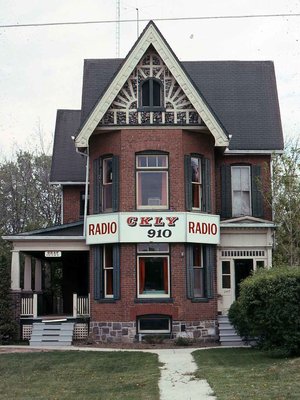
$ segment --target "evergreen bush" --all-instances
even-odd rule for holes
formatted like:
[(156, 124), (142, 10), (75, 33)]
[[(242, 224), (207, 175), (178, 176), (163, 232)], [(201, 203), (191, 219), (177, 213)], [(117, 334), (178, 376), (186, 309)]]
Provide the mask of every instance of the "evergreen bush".
[(282, 267), (269, 270), (262, 270), (258, 271), (243, 281), (241, 285), (240, 297), (237, 301), (233, 303), (229, 311), (229, 319), (241, 336), (247, 338), (256, 338), (258, 345), (267, 350), (279, 350), (291, 355), (300, 355), (300, 268), (295, 268)]
[(10, 274), (6, 263), (3, 257), (0, 257), (0, 344), (6, 344), (14, 341), (17, 339), (18, 331), (18, 326), (13, 316), (11, 300), (10, 285)]

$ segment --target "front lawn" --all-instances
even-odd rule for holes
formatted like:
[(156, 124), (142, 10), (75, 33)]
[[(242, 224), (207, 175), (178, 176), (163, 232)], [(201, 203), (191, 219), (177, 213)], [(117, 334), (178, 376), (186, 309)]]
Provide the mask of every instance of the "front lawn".
[(300, 399), (300, 358), (276, 358), (272, 357), (266, 353), (251, 349), (224, 349), (220, 348), (216, 349), (203, 350), (194, 352), (193, 355), (198, 366), (196, 377), (202, 379), (207, 379), (219, 400), (296, 400)]
[(102, 400), (159, 400), (158, 380), (160, 376), (158, 356), (154, 354), (135, 352), (98, 352), (68, 351), (64, 352), (58, 351), (54, 352), (0, 354), (0, 399), (13, 400), (88, 400), (93, 399)]

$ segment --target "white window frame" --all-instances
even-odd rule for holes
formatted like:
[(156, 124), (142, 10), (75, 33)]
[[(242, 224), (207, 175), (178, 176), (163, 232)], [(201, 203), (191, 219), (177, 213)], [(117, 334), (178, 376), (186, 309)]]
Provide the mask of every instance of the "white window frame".
[[(231, 166), (231, 186), (232, 206), (232, 215), (233, 217), (237, 217), (247, 215), (252, 215), (252, 197), (251, 188), (252, 190), (251, 183), (251, 167), (249, 166), (245, 166), (239, 165), (241, 166)], [(249, 214), (243, 214), (234, 210), (234, 192), (238, 192), (238, 190), (234, 190), (233, 187), (234, 187), (233, 180), (233, 171), (235, 170), (239, 170), (241, 171), (242, 169), (248, 171), (248, 175), (249, 193)], [(239, 192), (241, 193), (243, 192), (241, 187), (240, 186)]]
[[(169, 169), (168, 154), (162, 154), (158, 153), (156, 154), (137, 154), (136, 157), (136, 206), (138, 210), (163, 209), (169, 209)], [(138, 202), (139, 198), (139, 177), (141, 173), (143, 174), (152, 173), (160, 172), (165, 174), (166, 190), (166, 204), (159, 204), (159, 198), (155, 197), (148, 198), (148, 204), (151, 199), (153, 204), (144, 205), (140, 205)], [(158, 166), (158, 157), (165, 157), (166, 165), (164, 166)], [(140, 156), (146, 158), (146, 166), (139, 166), (139, 160)], [(152, 166), (151, 164), (149, 167), (149, 159), (154, 159), (152, 158), (156, 158), (156, 165)]]
[[(154, 251), (147, 250), (143, 251), (139, 251), (139, 245), (137, 245), (137, 270), (136, 268), (137, 274), (136, 273), (137, 279), (137, 297), (140, 298), (170, 298), (170, 259), (169, 250), (170, 252), (169, 245), (167, 251), (154, 250)], [(150, 293), (140, 294), (140, 280), (139, 282), (140, 274), (140, 259), (142, 258), (166, 258), (167, 260), (168, 282), (168, 292), (166, 293), (154, 293), (156, 292)], [(148, 245), (151, 246), (151, 244)]]
[[(193, 246), (199, 246), (200, 248), (201, 253), (200, 256), (200, 265), (194, 265), (194, 261), (193, 264), (193, 275), (194, 273), (193, 280), (193, 297), (196, 298), (205, 298), (206, 296), (206, 288), (205, 275), (205, 271), (203, 255), (203, 246), (200, 244), (195, 244), (194, 242)], [(195, 270), (199, 270), (203, 273), (201, 273), (202, 285), (203, 292), (202, 295), (200, 295), (196, 294), (195, 281)]]

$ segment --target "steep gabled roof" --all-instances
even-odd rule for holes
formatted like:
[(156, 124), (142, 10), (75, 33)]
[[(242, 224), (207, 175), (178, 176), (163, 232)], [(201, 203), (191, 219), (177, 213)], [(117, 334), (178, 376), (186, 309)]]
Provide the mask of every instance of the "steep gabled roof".
[(57, 115), (54, 142), (50, 179), (50, 183), (85, 183), (85, 165), (86, 161), (85, 157), (77, 153), (71, 136), (73, 136), (80, 126), (81, 110), (58, 110)]
[(192, 82), (179, 61), (159, 31), (154, 23), (151, 20), (125, 59), (116, 72), (109, 86), (98, 100), (91, 112), (82, 124), (75, 141), (76, 148), (87, 148), (89, 139), (92, 134), (107, 110), (146, 51), (152, 45), (164, 62), (204, 122), (214, 137), (216, 146), (226, 147), (228, 144), (228, 138), (224, 128), (213, 111), (206, 102)]

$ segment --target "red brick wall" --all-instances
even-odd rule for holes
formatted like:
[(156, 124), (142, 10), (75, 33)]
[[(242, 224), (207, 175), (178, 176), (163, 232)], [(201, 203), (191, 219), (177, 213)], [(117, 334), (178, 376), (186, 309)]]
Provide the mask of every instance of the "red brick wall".
[(63, 189), (63, 221), (62, 221), (64, 224), (79, 221), (80, 219), (80, 192), (85, 191), (85, 187), (83, 186), (64, 186)]
[[(259, 165), (261, 168), (262, 178), (262, 182), (264, 194), (270, 193), (271, 188), (270, 171), (270, 167), (271, 155), (238, 155), (220, 156), (220, 155), (216, 157), (216, 174), (215, 178), (216, 192), (216, 213), (220, 215), (221, 209), (221, 165), (224, 164), (230, 165), (237, 164)], [(272, 212), (271, 208), (264, 197), (264, 219), (272, 220)]]

